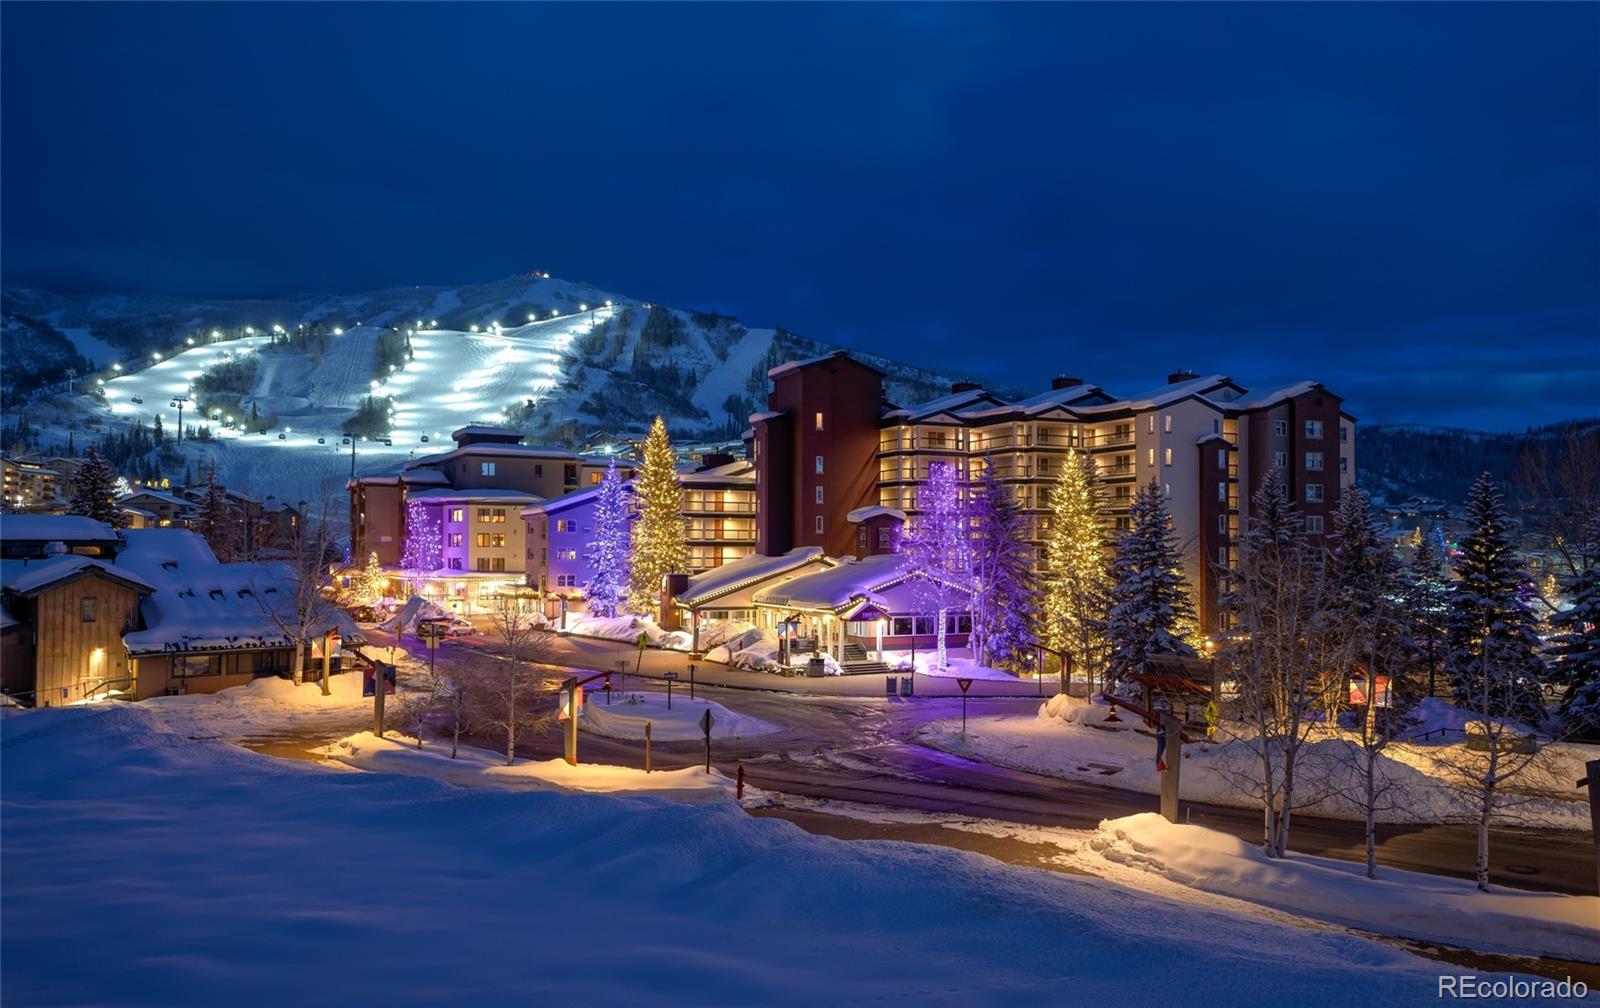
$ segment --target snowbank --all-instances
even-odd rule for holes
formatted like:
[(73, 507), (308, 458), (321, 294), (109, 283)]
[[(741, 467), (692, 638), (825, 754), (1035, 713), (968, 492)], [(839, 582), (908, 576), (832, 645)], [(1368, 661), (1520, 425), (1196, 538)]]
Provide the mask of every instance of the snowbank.
[(700, 629), (700, 644), (702, 649), (707, 650), (719, 647), (755, 629), (753, 624), (735, 620), (711, 621), (703, 623)]
[(362, 770), (424, 776), (461, 787), (499, 787), (526, 790), (623, 795), (647, 794), (682, 801), (712, 801), (726, 799), (733, 795), (733, 784), (719, 772), (694, 767), (649, 773), (632, 768), (595, 764), (568, 765), (563, 759), (521, 762), (506, 767), (503, 754), (472, 747), (460, 747), (457, 758), (450, 758), (448, 746), (435, 742), (418, 749), (415, 740), (396, 735), (379, 739), (369, 731), (341, 739), (323, 750), (328, 759)]
[[(364, 674), (359, 669), (331, 676), (329, 696), (322, 696), (320, 683), (309, 679), (300, 686), (285, 678), (263, 678), (215, 693), (154, 697), (142, 702), (141, 707), (151, 710), (169, 730), (191, 737), (221, 737), (231, 739), (274, 735), (288, 732), (335, 729), (371, 716), (373, 698), (362, 696)], [(398, 672), (399, 688), (403, 689), (412, 660), (406, 660)]]
[(738, 713), (716, 702), (698, 698), (690, 700), (686, 683), (673, 691), (671, 711), (666, 708), (666, 692), (631, 692), (614, 694), (609, 705), (602, 691), (587, 693), (581, 729), (612, 738), (643, 740), (645, 723), (650, 723), (652, 739), (656, 741), (698, 740), (704, 737), (699, 725), (700, 718), (709, 709), (712, 715), (712, 738), (756, 737), (782, 731), (780, 727), (755, 717)]
[(566, 633), (635, 643), (642, 632), (650, 646), (656, 646), (665, 633), (654, 621), (646, 617), (634, 615), (624, 615), (615, 617), (581, 616), (568, 616)]
[[(963, 737), (959, 718), (935, 720), (917, 728), (912, 740), (929, 747), (1020, 770), (1070, 779), (1086, 780), (1148, 794), (1160, 792), (1153, 737), (1135, 717), (1123, 713), (1121, 724), (1104, 725), (1107, 708), (1070, 698), (1056, 697), (1042, 704), (1036, 716), (980, 715), (970, 717)], [(1392, 788), (1396, 807), (1379, 812), (1379, 822), (1400, 824), (1472, 821), (1470, 797), (1447, 786), (1438, 763), (1439, 747), (1394, 745), (1379, 758), (1378, 773)], [(1297, 797), (1303, 813), (1346, 819), (1362, 819), (1363, 811), (1352, 796), (1360, 791), (1355, 743), (1343, 735), (1315, 739), (1304, 746), (1299, 756)], [(1260, 807), (1250, 791), (1260, 776), (1259, 758), (1246, 742), (1235, 739), (1219, 743), (1196, 742), (1183, 747), (1182, 799), (1240, 807)], [(1557, 829), (1588, 830), (1589, 804), (1553, 796), (1521, 798), (1513, 810), (1517, 824)], [(1557, 767), (1576, 763), (1589, 746), (1566, 746)], [(1525, 782), (1549, 779), (1548, 768)]]
[(1173, 824), (1153, 812), (1102, 822), (1089, 845), (1107, 860), (1154, 873), (1187, 886), (1342, 925), (1396, 935), (1515, 955), (1538, 955), (1593, 960), (1600, 952), (1600, 898), (1502, 889), (1481, 894), (1470, 881), (1380, 867), (1378, 880), (1366, 879), (1364, 864), (1295, 854), (1285, 859), (1269, 859), (1257, 848), (1233, 836), (1193, 825)]
[[(937, 653), (933, 650), (918, 649), (915, 653), (915, 673), (938, 678), (969, 678), (981, 680), (1017, 682), (1016, 676), (1006, 672), (977, 664), (973, 659), (954, 652), (947, 652), (947, 667), (940, 667), (937, 663)], [(911, 652), (886, 650), (884, 660), (892, 669), (909, 671), (912, 667)]]
[(775, 671), (778, 667), (779, 647), (777, 635), (770, 629), (749, 628), (707, 652), (708, 661), (724, 663), (732, 667), (760, 671)]
[[(900, 843), (839, 841), (807, 834), (788, 823), (751, 818), (732, 802), (686, 805), (649, 799), (453, 787), (420, 776), (337, 772), (166, 733), (148, 710), (121, 706), (41, 711), (1, 720), (5, 937), (7, 1003), (269, 1006), (350, 998), (388, 1005), (462, 1004), (547, 1003), (811, 1006), (843, 1003), (980, 1006), (1060, 1003), (1159, 1006), (1215, 1000), (1205, 978), (1222, 978), (1230, 1008), (1411, 1004), (1435, 1000), (1438, 965), (1358, 936), (1286, 926), (1235, 910), (1205, 909), (1096, 879), (1010, 868), (978, 855)], [(1017, 953), (1051, 935), (1071, 937), (1019, 966)], [(85, 969), (84, 949), (114, 950), (113, 965)], [(128, 865), (158, 866), (130, 878)]]

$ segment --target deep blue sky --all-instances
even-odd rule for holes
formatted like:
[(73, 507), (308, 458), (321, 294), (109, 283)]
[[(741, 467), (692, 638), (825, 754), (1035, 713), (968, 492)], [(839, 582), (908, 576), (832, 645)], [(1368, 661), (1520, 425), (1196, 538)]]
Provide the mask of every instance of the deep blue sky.
[(2, 12), (3, 279), (71, 292), (112, 289), (218, 297), (483, 281), (535, 267), (637, 296), (706, 309), (1029, 388), (1064, 370), (1131, 392), (1179, 366), (1226, 372), (1251, 386), (1315, 376), (1346, 396), (1363, 419), (1515, 428), (1600, 410), (1600, 5), (1580, 5), (668, 6), (5, 5)]

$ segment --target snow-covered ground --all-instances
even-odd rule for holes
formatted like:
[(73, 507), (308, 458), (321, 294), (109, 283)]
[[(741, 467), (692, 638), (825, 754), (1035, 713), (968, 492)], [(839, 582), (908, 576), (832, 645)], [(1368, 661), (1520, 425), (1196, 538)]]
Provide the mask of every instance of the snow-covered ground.
[[(189, 737), (237, 739), (336, 729), (353, 723), (370, 714), (374, 699), (362, 696), (363, 674), (357, 670), (331, 676), (329, 684), (330, 695), (322, 696), (320, 685), (311, 679), (299, 686), (283, 678), (262, 678), (212, 694), (193, 694), (150, 698), (141, 704), (169, 730)], [(401, 691), (419, 663), (401, 651), (397, 677)]]
[[(1106, 708), (1071, 697), (1056, 697), (1041, 705), (1038, 715), (982, 715), (969, 717), (964, 738), (959, 717), (925, 723), (912, 735), (915, 742), (962, 756), (1050, 776), (1091, 781), (1128, 790), (1154, 794), (1159, 792), (1155, 739), (1130, 715), (1114, 728), (1103, 724)], [(1384, 754), (1380, 770), (1404, 799), (1379, 816), (1380, 822), (1431, 823), (1467, 820), (1472, 816), (1469, 799), (1442, 782), (1436, 761), (1445, 746), (1394, 745)], [(1182, 799), (1243, 807), (1256, 807), (1246, 782), (1259, 773), (1257, 757), (1240, 741), (1186, 744), (1180, 782)], [(1306, 813), (1346, 819), (1363, 818), (1359, 807), (1350, 796), (1357, 792), (1355, 772), (1345, 758), (1352, 743), (1342, 736), (1315, 739), (1300, 754), (1299, 791)], [(1589, 829), (1588, 802), (1536, 796), (1515, 807), (1518, 824), (1577, 830)], [(1600, 754), (1600, 747), (1568, 745), (1551, 751), (1555, 773)]]
[[(929, 649), (918, 649), (914, 654), (914, 666), (917, 674), (940, 678), (968, 678), (995, 681), (1017, 682), (1018, 677), (1010, 673), (978, 664), (964, 649), (947, 649), (947, 661), (943, 667), (938, 664), (936, 651)], [(883, 661), (892, 668), (899, 670), (910, 669), (913, 665), (913, 653), (909, 651), (885, 650)]]
[[(1104, 860), (1161, 876), (1183, 885), (1334, 923), (1382, 933), (1502, 953), (1600, 961), (1600, 898), (1498, 888), (1490, 893), (1479, 892), (1472, 881), (1381, 867), (1378, 879), (1366, 879), (1364, 864), (1297, 854), (1275, 860), (1236, 837), (1199, 826), (1170, 823), (1154, 812), (1103, 822), (1088, 844)], [(1135, 886), (1139, 880), (1117, 876)]]
[(604, 691), (592, 691), (587, 694), (582, 720), (582, 730), (613, 738), (639, 740), (644, 739), (645, 725), (650, 723), (652, 739), (658, 741), (696, 740), (704, 738), (699, 721), (708, 709), (712, 716), (712, 737), (721, 739), (758, 737), (781, 731), (780, 727), (752, 716), (739, 713), (719, 703), (698, 697), (691, 700), (686, 681), (681, 688), (673, 689), (671, 710), (667, 709), (667, 694), (663, 692), (616, 692), (608, 705)]
[(463, 746), (452, 759), (448, 744), (431, 741), (418, 748), (416, 740), (393, 734), (381, 739), (371, 732), (363, 732), (341, 739), (321, 751), (329, 760), (360, 770), (421, 776), (464, 787), (494, 787), (524, 790), (622, 795), (651, 795), (680, 801), (697, 802), (729, 800), (735, 785), (719, 772), (695, 767), (654, 772), (609, 765), (581, 763), (573, 767), (560, 758), (541, 761), (521, 761), (506, 767), (503, 753)]
[(1154, 896), (1107, 881), (1009, 867), (977, 855), (895, 842), (837, 842), (777, 821), (751, 819), (730, 801), (694, 807), (656, 800), (455, 787), (419, 776), (344, 772), (277, 760), (167, 732), (149, 709), (119, 706), (32, 712), (3, 720), (4, 982), (7, 1003), (277, 1005), (365, 1000), (388, 1005), (525, 1003), (771, 1005), (1211, 1004), (1222, 991), (1229, 1006), (1417, 1004), (1437, 998), (1439, 966), (1358, 936), (1267, 923), (1243, 911)]

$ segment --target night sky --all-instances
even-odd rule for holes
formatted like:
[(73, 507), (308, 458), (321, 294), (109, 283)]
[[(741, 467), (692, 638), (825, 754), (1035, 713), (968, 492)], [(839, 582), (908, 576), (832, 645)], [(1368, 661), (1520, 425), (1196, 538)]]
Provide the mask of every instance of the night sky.
[(2, 11), (3, 280), (71, 292), (110, 290), (230, 297), (485, 281), (534, 268), (642, 298), (707, 309), (1030, 390), (1062, 371), (1132, 393), (1177, 367), (1226, 372), (1254, 388), (1308, 376), (1326, 381), (1364, 421), (1414, 421), (1510, 430), (1600, 410), (1600, 5), (780, 6), (5, 5)]

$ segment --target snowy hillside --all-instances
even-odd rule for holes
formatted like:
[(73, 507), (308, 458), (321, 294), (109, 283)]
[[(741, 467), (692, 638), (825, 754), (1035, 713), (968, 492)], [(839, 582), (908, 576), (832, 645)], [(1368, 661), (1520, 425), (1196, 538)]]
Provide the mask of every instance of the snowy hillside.
[[(5, 291), (4, 353), (9, 362), (48, 353), (43, 379), (8, 386), (5, 409), (13, 417), (23, 407), (45, 432), (39, 446), (48, 452), (75, 430), (78, 443), (160, 417), (167, 433), (177, 429), (177, 397), (186, 396), (184, 426), (205, 425), (215, 440), (184, 444), (182, 467), (216, 462), (229, 484), (262, 492), (294, 493), (349, 470), (348, 433), (356, 436), (359, 469), (433, 450), (451, 429), (473, 421), (505, 423), (525, 431), (530, 442), (581, 446), (597, 435), (639, 435), (658, 413), (682, 441), (736, 438), (767, 393), (766, 369), (785, 360), (826, 352), (834, 347), (775, 328), (750, 328), (728, 316), (665, 307), (540, 272), (460, 288), (412, 287), (349, 295), (316, 295), (272, 300), (183, 303), (166, 297), (96, 296), (69, 298), (26, 288)], [(929, 398), (948, 388), (948, 376), (867, 354), (860, 355), (889, 373), (889, 398), (907, 402)], [(61, 382), (69, 365), (105, 384), (102, 396), (60, 397), (45, 381)], [(301, 486), (274, 485), (285, 476)]]

